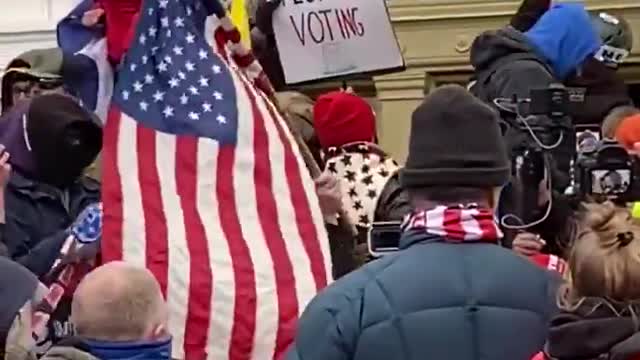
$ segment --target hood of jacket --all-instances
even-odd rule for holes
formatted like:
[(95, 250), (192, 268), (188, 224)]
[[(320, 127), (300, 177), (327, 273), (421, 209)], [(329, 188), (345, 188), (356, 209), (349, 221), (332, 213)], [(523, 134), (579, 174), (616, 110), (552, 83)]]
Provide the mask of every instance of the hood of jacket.
[(29, 108), (30, 102), (27, 100), (18, 103), (0, 117), (0, 144), (4, 145), (6, 150), (12, 156), (10, 161), (14, 171), (25, 175), (32, 178), (37, 176), (37, 172), (36, 168), (35, 159), (27, 144), (25, 136), (26, 132), (26, 118)]
[(578, 68), (585, 60), (593, 55), (600, 47), (602, 43), (591, 22), (589, 14), (583, 5), (575, 3), (571, 4), (554, 4), (525, 34), (529, 43), (533, 45), (538, 54), (548, 61), (552, 68), (557, 79), (564, 80)]
[(470, 61), (478, 78), (484, 78), (483, 74), (491, 73), (495, 71), (501, 64), (505, 64), (517, 58), (519, 60), (530, 60), (538, 62), (542, 64), (547, 64), (546, 60), (535, 52), (534, 47), (528, 43), (527, 39), (524, 34), (511, 27), (507, 27), (502, 29), (486, 31), (479, 35), (473, 42), (470, 52)]
[(48, 94), (20, 102), (0, 118), (0, 141), (11, 155), (11, 165), (19, 172), (27, 177), (62, 188), (76, 181), (86, 167), (94, 161), (102, 146), (102, 130), (95, 122), (91, 114), (86, 111), (73, 99), (64, 95)]
[(632, 308), (628, 306), (612, 303), (602, 299), (585, 299), (576, 310), (571, 312), (563, 311), (552, 320), (550, 328), (546, 350), (549, 356), (554, 359), (589, 359), (596, 358), (601, 355), (609, 355), (608, 360), (625, 360), (634, 355), (640, 355), (640, 330), (637, 323), (633, 319), (632, 313), (638, 313), (640, 307)]
[(57, 48), (50, 48), (46, 49), (41, 49), (31, 50), (22, 54), (10, 61), (2, 78), (1, 85), (2, 112), (9, 110), (13, 105), (13, 84), (18, 81), (31, 80), (47, 81), (56, 83), (61, 81), (61, 75), (63, 59), (62, 49)]

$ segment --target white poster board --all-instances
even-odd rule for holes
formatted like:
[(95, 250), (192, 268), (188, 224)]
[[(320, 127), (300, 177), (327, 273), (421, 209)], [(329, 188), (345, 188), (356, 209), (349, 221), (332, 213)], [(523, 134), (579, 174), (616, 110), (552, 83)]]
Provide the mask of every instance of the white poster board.
[(385, 0), (282, 0), (281, 6), (274, 13), (273, 24), (278, 48), (287, 83), (292, 84), (358, 73), (377, 72), (404, 67), (404, 62), (387, 10)]

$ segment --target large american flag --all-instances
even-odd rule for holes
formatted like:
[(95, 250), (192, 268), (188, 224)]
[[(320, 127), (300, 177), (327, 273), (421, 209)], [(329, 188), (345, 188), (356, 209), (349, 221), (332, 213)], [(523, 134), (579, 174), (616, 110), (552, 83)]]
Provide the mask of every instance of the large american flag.
[(104, 225), (102, 255), (105, 261), (120, 259), (149, 268), (157, 277), (170, 308), (170, 329), (174, 338), (174, 359), (279, 359), (292, 341), (298, 317), (312, 297), (330, 281), (331, 269), (327, 239), (313, 183), (307, 172), (294, 139), (274, 106), (255, 85), (260, 75), (252, 58), (239, 43), (239, 37), (217, 0), (145, 0), (134, 42), (118, 73), (111, 106), (104, 129), (103, 180)]

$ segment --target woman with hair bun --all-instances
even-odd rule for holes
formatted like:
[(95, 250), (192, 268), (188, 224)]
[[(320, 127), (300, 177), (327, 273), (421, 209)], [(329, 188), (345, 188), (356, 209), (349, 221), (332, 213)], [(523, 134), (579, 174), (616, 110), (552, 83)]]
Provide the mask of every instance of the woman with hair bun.
[(628, 211), (609, 202), (602, 204), (588, 204), (580, 224), (580, 229), (570, 251), (568, 280), (558, 294), (558, 305), (561, 311), (551, 322), (549, 335), (544, 351), (536, 356), (535, 360), (601, 359), (616, 360), (640, 360), (640, 225), (634, 224)]

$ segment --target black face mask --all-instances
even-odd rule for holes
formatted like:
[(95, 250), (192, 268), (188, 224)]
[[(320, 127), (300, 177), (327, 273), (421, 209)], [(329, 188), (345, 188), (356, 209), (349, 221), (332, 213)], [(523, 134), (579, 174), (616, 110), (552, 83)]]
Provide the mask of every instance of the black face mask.
[[(84, 169), (95, 160), (102, 146), (102, 132), (100, 127), (91, 120), (91, 116), (72, 99), (61, 95), (46, 95), (34, 99), (28, 114), (27, 125), (27, 134), (37, 170), (37, 176), (39, 180), (57, 187), (66, 187), (76, 181), (82, 174)], [(54, 98), (55, 102), (51, 103), (43, 102), (41, 98)]]
[(97, 144), (101, 144), (101, 135), (100, 131), (92, 128), (92, 124), (86, 123), (78, 123), (70, 125), (52, 138), (50, 149), (43, 149), (40, 151), (34, 151), (35, 158), (39, 176), (41, 180), (55, 186), (62, 187), (68, 186), (77, 180), (82, 174), (85, 168), (89, 166), (94, 160), (96, 155), (92, 149)]

